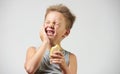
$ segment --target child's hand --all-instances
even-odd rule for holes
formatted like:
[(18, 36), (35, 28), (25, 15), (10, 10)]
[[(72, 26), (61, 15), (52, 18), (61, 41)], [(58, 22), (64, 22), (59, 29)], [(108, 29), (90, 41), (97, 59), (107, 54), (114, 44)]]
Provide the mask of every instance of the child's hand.
[(65, 70), (66, 66), (67, 66), (65, 61), (64, 56), (61, 51), (54, 51), (53, 54), (50, 55), (50, 63), (53, 64), (51, 63), (58, 64), (59, 64), (60, 68), (63, 70)]
[(48, 37), (45, 31), (45, 29), (44, 24), (41, 28), (40, 33), (40, 37), (43, 42), (47, 42), (48, 44), (50, 42)]

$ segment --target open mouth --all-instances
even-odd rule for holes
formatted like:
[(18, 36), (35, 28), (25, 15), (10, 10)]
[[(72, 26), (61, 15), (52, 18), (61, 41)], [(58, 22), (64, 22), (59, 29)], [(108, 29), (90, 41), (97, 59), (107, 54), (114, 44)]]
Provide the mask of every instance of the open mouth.
[(54, 36), (55, 32), (54, 29), (47, 27), (45, 30), (47, 35), (50, 36)]

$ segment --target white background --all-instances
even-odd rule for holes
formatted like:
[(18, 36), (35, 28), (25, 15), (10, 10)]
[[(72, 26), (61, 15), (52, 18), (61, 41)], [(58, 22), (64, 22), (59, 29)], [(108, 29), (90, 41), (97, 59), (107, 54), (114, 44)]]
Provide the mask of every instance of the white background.
[(41, 42), (39, 36), (39, 31), (40, 27), (43, 23), (45, 11), (48, 6), (61, 3), (69, 7), (71, 10), (76, 16), (77, 17), (73, 27), (69, 36), (63, 40), (62, 45), (66, 50), (70, 51), (76, 55), (77, 56), (78, 66), (78, 74), (120, 74), (120, 0), (68, 0), (18, 0), (0, 0), (0, 74), (27, 74), (24, 69), (24, 62), (27, 48), (30, 46), (36, 46), (36, 47), (40, 46)]

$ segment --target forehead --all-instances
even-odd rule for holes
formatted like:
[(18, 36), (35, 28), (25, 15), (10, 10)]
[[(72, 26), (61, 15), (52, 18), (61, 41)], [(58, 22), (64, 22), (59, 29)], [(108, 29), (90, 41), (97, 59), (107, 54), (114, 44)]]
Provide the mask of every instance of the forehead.
[(48, 21), (54, 21), (65, 22), (65, 18), (62, 13), (55, 11), (50, 11), (47, 15), (45, 20)]

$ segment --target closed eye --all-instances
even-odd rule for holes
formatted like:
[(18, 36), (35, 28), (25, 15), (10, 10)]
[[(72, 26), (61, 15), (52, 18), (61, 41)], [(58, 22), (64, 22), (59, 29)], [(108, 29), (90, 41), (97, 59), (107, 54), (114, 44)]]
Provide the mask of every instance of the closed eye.
[(45, 24), (49, 24), (50, 22), (49, 21), (45, 21)]

